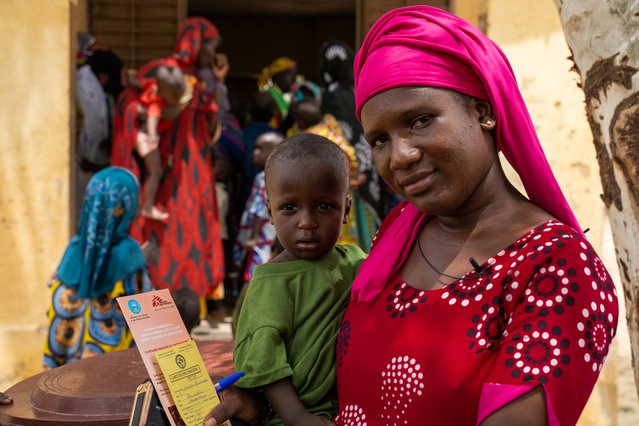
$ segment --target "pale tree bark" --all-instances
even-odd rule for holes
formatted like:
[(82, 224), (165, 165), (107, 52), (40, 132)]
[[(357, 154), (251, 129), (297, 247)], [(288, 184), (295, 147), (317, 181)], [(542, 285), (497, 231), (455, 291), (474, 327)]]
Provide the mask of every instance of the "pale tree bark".
[(602, 198), (608, 210), (626, 306), (626, 318), (630, 335), (635, 383), (639, 383), (639, 73), (639, 0), (555, 0), (575, 67), (580, 76), (586, 100), (587, 117), (593, 134), (603, 189)]

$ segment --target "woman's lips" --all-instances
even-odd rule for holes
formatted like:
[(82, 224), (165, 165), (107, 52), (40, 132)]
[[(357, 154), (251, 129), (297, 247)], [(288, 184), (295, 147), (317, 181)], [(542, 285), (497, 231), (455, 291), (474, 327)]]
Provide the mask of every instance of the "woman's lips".
[(431, 172), (418, 172), (398, 180), (398, 183), (403, 189), (407, 195), (415, 195), (425, 191), (431, 186), (433, 173)]

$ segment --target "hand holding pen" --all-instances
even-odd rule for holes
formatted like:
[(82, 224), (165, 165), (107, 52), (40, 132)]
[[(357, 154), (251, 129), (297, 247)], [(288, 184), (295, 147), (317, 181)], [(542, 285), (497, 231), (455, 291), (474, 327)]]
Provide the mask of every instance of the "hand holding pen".
[(244, 372), (240, 371), (222, 379), (221, 380), (214, 384), (215, 390), (219, 393), (232, 385), (236, 382), (242, 377), (244, 376)]

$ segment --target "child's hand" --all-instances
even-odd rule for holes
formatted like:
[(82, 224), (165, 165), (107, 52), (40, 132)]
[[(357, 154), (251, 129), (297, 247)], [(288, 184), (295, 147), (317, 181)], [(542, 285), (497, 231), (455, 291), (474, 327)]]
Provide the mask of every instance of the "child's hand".
[(213, 74), (216, 82), (220, 83), (224, 83), (227, 75), (229, 71), (230, 67), (227, 55), (221, 53), (216, 54), (214, 63), (212, 67)]

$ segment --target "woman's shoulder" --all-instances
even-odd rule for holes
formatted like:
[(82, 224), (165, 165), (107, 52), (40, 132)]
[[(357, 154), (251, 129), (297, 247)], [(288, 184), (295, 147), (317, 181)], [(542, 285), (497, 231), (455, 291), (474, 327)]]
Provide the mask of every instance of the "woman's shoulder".
[(552, 263), (557, 267), (572, 269), (577, 268), (582, 269), (587, 274), (594, 270), (604, 278), (608, 275), (599, 256), (596, 251), (583, 234), (570, 226), (555, 219), (551, 219), (531, 229), (525, 234), (513, 242), (500, 253), (506, 257), (522, 260), (521, 264), (537, 265), (533, 269), (545, 268)]
[(529, 230), (522, 238), (528, 238), (538, 243), (537, 244), (551, 240), (555, 241), (560, 240), (564, 241), (564, 244), (588, 244), (587, 240), (584, 235), (565, 223), (561, 222), (553, 218), (545, 221), (529, 229)]

